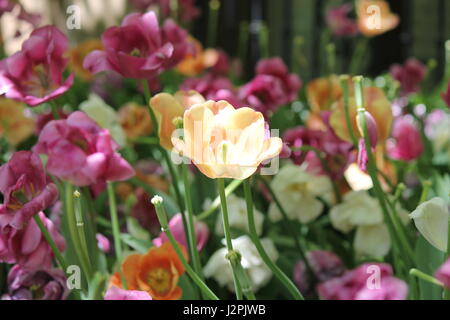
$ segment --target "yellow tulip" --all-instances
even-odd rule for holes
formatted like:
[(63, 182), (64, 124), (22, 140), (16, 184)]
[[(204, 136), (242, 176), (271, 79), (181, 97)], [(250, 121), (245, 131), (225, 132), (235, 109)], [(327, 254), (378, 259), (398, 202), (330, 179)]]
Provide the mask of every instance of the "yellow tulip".
[(74, 72), (82, 79), (86, 81), (89, 81), (93, 79), (93, 75), (87, 70), (83, 66), (83, 62), (85, 57), (91, 52), (95, 50), (99, 50), (104, 49), (100, 40), (92, 39), (93, 40), (88, 40), (81, 43), (79, 45), (68, 51), (69, 61), (69, 68)]
[(396, 28), (399, 23), (399, 19), (398, 15), (391, 13), (389, 5), (385, 0), (359, 0), (357, 3), (358, 27), (361, 33), (367, 37), (371, 37), (379, 35)]
[[(364, 89), (364, 98), (365, 108), (373, 117), (376, 123), (378, 136), (378, 143), (383, 145), (390, 134), (393, 118), (391, 104), (381, 89), (374, 87), (368, 87)], [(351, 137), (346, 123), (344, 107), (342, 99), (333, 106), (333, 110), (330, 119), (330, 124), (333, 128), (336, 134), (342, 139), (351, 142)], [(358, 129), (356, 120), (357, 110), (354, 96), (350, 96), (349, 101), (349, 107), (350, 119), (353, 133), (359, 138), (360, 134)]]
[(179, 91), (173, 95), (166, 93), (161, 93), (154, 96), (150, 102), (150, 106), (154, 111), (158, 122), (160, 143), (165, 149), (171, 150), (173, 147), (171, 140), (171, 136), (176, 129), (176, 127), (173, 123), (174, 118), (183, 117), (185, 110), (189, 109), (192, 105), (205, 102), (205, 98), (197, 92), (192, 90), (193, 91)]
[(123, 106), (119, 110), (119, 120), (122, 127), (128, 139), (132, 140), (137, 138), (143, 136), (150, 134), (152, 130), (152, 125), (150, 116), (148, 111), (145, 107), (133, 102), (130, 102)]
[(226, 101), (208, 101), (193, 106), (184, 113), (184, 135), (183, 139), (173, 136), (172, 141), (175, 150), (192, 161), (202, 173), (211, 178), (231, 178), (243, 180), (252, 175), (257, 169), (261, 162), (278, 156), (282, 148), (282, 142), (280, 138), (267, 138), (263, 114), (247, 107), (236, 109)]
[(4, 137), (11, 145), (15, 146), (25, 140), (33, 134), (35, 128), (35, 124), (34, 120), (30, 117), (25, 115), (26, 109), (25, 105), (9, 99), (0, 98), (0, 137)]
[(315, 79), (308, 83), (306, 90), (307, 94), (308, 102), (311, 108), (312, 113), (315, 115), (319, 114), (323, 111), (329, 110), (334, 102), (338, 100), (342, 97), (342, 89), (340, 84), (339, 79), (336, 75), (332, 75), (328, 77), (319, 78)]

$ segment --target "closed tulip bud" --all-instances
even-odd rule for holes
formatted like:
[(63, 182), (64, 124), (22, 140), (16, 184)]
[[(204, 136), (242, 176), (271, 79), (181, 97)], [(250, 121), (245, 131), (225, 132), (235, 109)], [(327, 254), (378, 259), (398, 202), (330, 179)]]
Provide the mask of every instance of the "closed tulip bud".
[[(368, 112), (364, 110), (365, 124), (367, 128), (368, 133), (372, 149), (376, 146), (378, 139), (377, 125), (375, 120), (372, 115)], [(364, 137), (364, 128), (362, 118), (362, 113), (358, 113), (357, 116), (357, 123), (358, 129), (362, 137), (363, 135)]]
[(414, 220), (416, 227), (428, 242), (441, 251), (445, 252), (447, 248), (448, 234), (448, 229), (449, 211), (446, 202), (441, 198), (436, 197), (421, 204), (409, 216)]

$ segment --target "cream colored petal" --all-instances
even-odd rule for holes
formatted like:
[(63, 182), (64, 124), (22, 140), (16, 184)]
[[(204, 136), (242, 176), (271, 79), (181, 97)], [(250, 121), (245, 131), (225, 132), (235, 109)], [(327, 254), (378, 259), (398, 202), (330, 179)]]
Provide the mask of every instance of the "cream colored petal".
[(361, 226), (357, 229), (354, 241), (354, 245), (355, 253), (359, 255), (373, 257), (377, 258), (381, 258), (387, 255), (391, 247), (391, 243), (387, 227), (384, 223), (380, 224), (371, 226)]

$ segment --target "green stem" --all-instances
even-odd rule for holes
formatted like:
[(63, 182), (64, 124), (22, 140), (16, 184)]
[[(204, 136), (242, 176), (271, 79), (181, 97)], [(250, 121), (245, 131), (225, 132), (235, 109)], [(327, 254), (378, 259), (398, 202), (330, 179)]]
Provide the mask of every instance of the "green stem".
[[(167, 165), (172, 182), (173, 188), (177, 202), (181, 212), (185, 212), (185, 207), (182, 198), (178, 182), (178, 177), (176, 173), (175, 169), (168, 153), (163, 147), (160, 147), (160, 150), (164, 158)], [(183, 220), (183, 223), (186, 229), (187, 226), (187, 221)]]
[(351, 59), (349, 70), (349, 73), (353, 75), (357, 74), (361, 70), (362, 62), (364, 61), (365, 57), (365, 53), (367, 50), (368, 45), (368, 41), (369, 41), (367, 37), (363, 37), (358, 40), (354, 53), (354, 54)]
[(156, 196), (152, 199), (152, 203), (155, 207), (159, 221), (161, 225), (161, 230), (165, 233), (174, 249), (177, 255), (187, 272), (190, 277), (196, 284), (206, 296), (213, 300), (220, 300), (214, 293), (204, 282), (200, 277), (188, 263), (185, 258), (183, 253), (168, 226), (167, 217), (163, 203), (162, 197)]
[(344, 108), (346, 124), (353, 144), (354, 146), (358, 146), (358, 141), (352, 128), (353, 128), (351, 123), (349, 107), (349, 76), (347, 75), (343, 75), (340, 77), (340, 81), (343, 92), (343, 96)]
[(326, 46), (327, 60), (327, 64), (328, 74), (334, 74), (336, 71), (336, 48), (334, 44), (335, 43), (328, 43)]
[(195, 233), (194, 216), (193, 207), (192, 203), (191, 190), (189, 183), (188, 169), (188, 165), (184, 164), (182, 166), (182, 171), (184, 186), (185, 198), (185, 207), (188, 209), (183, 214), (185, 215), (187, 211), (187, 231), (188, 231), (186, 235), (188, 240), (190, 253), (193, 264), (194, 269), (197, 274), (201, 276), (201, 266), (199, 254), (197, 250), (196, 231)]
[(368, 171), (372, 180), (374, 189), (384, 215), (384, 219), (388, 227), (391, 238), (393, 241), (397, 240), (403, 248), (401, 251), (409, 265), (414, 265), (414, 253), (401, 226), (399, 224), (398, 217), (393, 217), (390, 213), (386, 205), (387, 201), (378, 179), (376, 163), (372, 154), (369, 134), (365, 119), (364, 99), (362, 85), (362, 77), (354, 77), (355, 89), (355, 93), (356, 103), (362, 124), (366, 151), (368, 159)]
[(78, 236), (84, 261), (87, 265), (88, 279), (91, 279), (93, 275), (92, 266), (89, 256), (89, 252), (86, 239), (85, 232), (84, 223), (81, 210), (80, 195), (79, 191), (75, 191), (74, 196), (74, 207), (76, 222)]
[[(203, 220), (207, 218), (219, 208), (221, 204), (220, 197), (219, 195), (212, 203), (212, 205), (206, 210), (198, 215), (197, 214), (197, 219), (199, 220)], [(243, 180), (233, 180), (225, 189), (225, 194), (227, 198), (232, 192), (233, 194), (234, 190), (242, 184)]]
[[(446, 255), (446, 259), (450, 259), (450, 219), (449, 217), (448, 224), (448, 233), (447, 246)], [(445, 291), (444, 289), (444, 294), (443, 296), (445, 300), (450, 300), (450, 289), (446, 287)]]
[(61, 267), (64, 271), (66, 273), (68, 265), (67, 264), (64, 258), (59, 250), (57, 246), (38, 214), (36, 214), (35, 216), (34, 214), (34, 219), (39, 228), (47, 242), (51, 248), (53, 252), (56, 259)]
[(299, 240), (298, 235), (296, 231), (293, 227), (289, 220), (288, 216), (283, 206), (279, 200), (277, 196), (270, 185), (263, 176), (258, 176), (259, 180), (262, 182), (269, 192), (273, 200), (281, 213), (283, 217), (283, 220), (287, 230), (291, 235), (294, 241), (296, 248), (299, 253), (301, 258), (304, 262), (307, 270), (310, 275), (314, 277), (315, 275), (311, 266), (307, 258), (306, 251), (303, 246)]
[(270, 55), (269, 50), (269, 31), (267, 27), (264, 23), (261, 23), (260, 31), (259, 34), (259, 38), (260, 54), (261, 58), (266, 59), (264, 58), (269, 58)]
[[(109, 204), (112, 228), (114, 243), (115, 250), (117, 261), (121, 262), (123, 257), (122, 254), (122, 246), (120, 233), (120, 229), (118, 217), (117, 210), (115, 195), (113, 187), (113, 183), (108, 181), (107, 184), (107, 189)], [(122, 284), (123, 284), (124, 288), (127, 288), (126, 280), (124, 276), (121, 268), (119, 268), (119, 272)]]
[(73, 187), (70, 183), (66, 182), (65, 185), (65, 198), (66, 214), (67, 222), (71, 239), (78, 259), (86, 279), (88, 280), (90, 275), (90, 268), (89, 263), (86, 259), (82, 245), (79, 237), (77, 223), (75, 215), (74, 206), (74, 198)]
[(254, 216), (253, 208), (254, 204), (253, 203), (250, 185), (247, 178), (243, 183), (245, 196), (247, 206), (248, 220), (248, 225), (251, 237), (256, 247), (259, 254), (263, 260), (266, 265), (271, 269), (274, 274), (282, 284), (286, 287), (293, 297), (297, 300), (304, 300), (303, 296), (295, 285), (282, 271), (271, 259), (266, 252), (260, 240), (256, 230)]
[(247, 21), (241, 21), (240, 23), (239, 30), (239, 34), (238, 51), (237, 49), (238, 56), (243, 66), (244, 65), (245, 65), (247, 54), (248, 43), (249, 33), (249, 25)]
[[(238, 252), (234, 251), (230, 230), (229, 222), (227, 205), (225, 193), (224, 179), (219, 178), (217, 181), (219, 194), (221, 201), (223, 224), (226, 243), (228, 252), (227, 257), (229, 260), (231, 265), (237, 300), (243, 300), (243, 287), (247, 290), (249, 289), (248, 284), (249, 284), (248, 279), (245, 279), (246, 275), (241, 272), (241, 270), (238, 270), (238, 266), (243, 269), (240, 262), (241, 257)], [(242, 277), (242, 279), (238, 278), (238, 272)]]
[(413, 268), (414, 269), (410, 269), (409, 274), (420, 279), (430, 283), (438, 286), (443, 287), (443, 283), (441, 282), (437, 279), (432, 276), (425, 273), (417, 269)]
[(58, 111), (58, 107), (55, 101), (56, 100), (51, 100), (50, 103), (51, 109), (53, 116), (54, 119), (56, 120), (60, 119), (59, 113)]
[(207, 45), (210, 49), (216, 46), (216, 41), (218, 30), (218, 22), (220, 5), (220, 1), (218, 0), (210, 0), (209, 3), (208, 27), (207, 41)]
[(422, 182), (423, 187), (422, 192), (420, 197), (419, 204), (420, 204), (426, 201), (427, 199), (428, 194), (432, 184), (430, 180), (426, 180)]

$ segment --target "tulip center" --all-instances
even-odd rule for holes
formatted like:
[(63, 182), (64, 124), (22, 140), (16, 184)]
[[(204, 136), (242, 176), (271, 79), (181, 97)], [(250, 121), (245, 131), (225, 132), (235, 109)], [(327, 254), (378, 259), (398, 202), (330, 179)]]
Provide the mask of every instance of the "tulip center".
[(141, 56), (141, 52), (138, 48), (134, 48), (131, 52), (130, 55), (135, 57), (139, 57)]
[(16, 190), (12, 193), (11, 198), (11, 200), (7, 207), (12, 210), (18, 210), (23, 207), (23, 205), (27, 203), (28, 202), (28, 198), (26, 195), (24, 188), (22, 188), (17, 190)]
[(42, 64), (38, 64), (33, 67), (33, 71), (31, 76), (28, 81), (24, 81), (25, 86), (27, 91), (31, 93), (37, 97), (43, 97), (52, 92), (56, 88), (52, 84), (45, 66)]
[(151, 288), (157, 292), (161, 294), (167, 293), (170, 290), (171, 286), (171, 280), (172, 276), (169, 270), (162, 268), (156, 268), (150, 271), (149, 270), (147, 281)]

